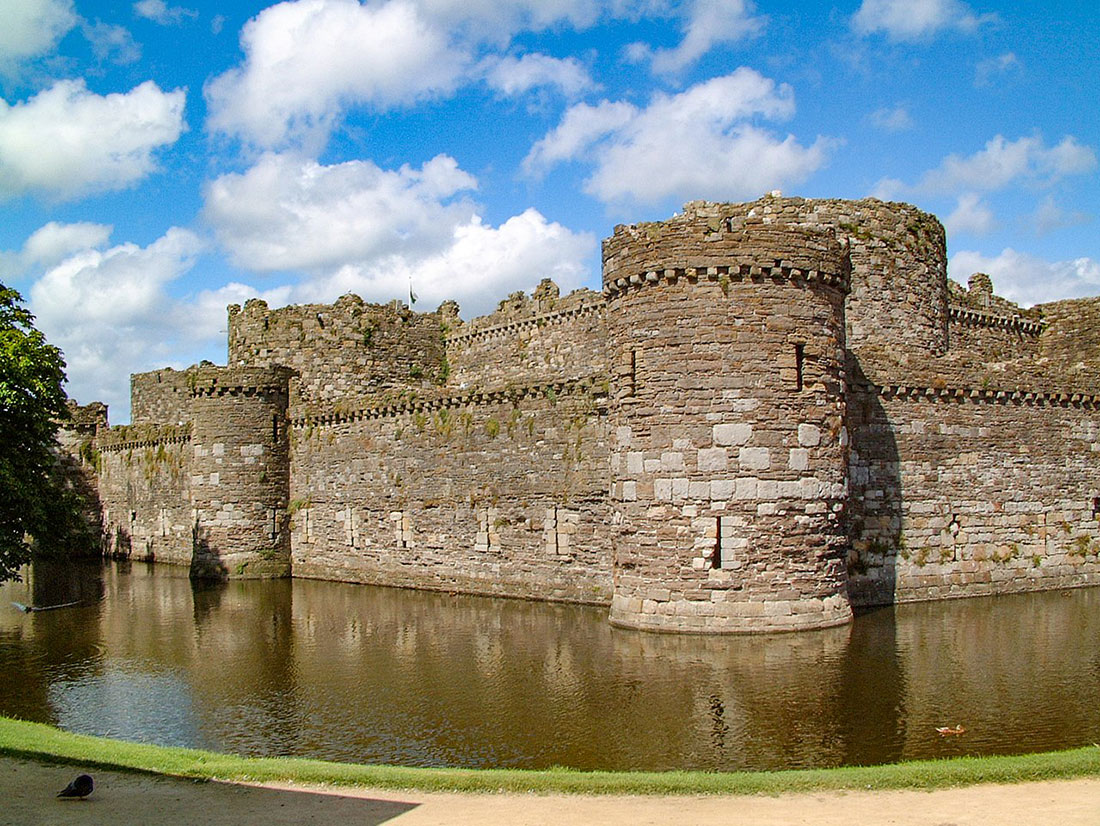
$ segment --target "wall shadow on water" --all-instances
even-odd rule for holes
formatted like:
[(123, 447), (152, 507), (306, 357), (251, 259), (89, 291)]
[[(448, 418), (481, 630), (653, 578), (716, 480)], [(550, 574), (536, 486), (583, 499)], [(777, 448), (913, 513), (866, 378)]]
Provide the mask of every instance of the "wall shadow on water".
[(848, 560), (849, 596), (854, 606), (878, 606), (895, 604), (897, 583), (896, 558), (901, 542), (902, 489), (900, 456), (893, 426), (874, 384), (866, 377), (857, 355), (849, 353), (846, 366), (848, 378), (848, 424), (851, 441), (851, 457), (849, 473), (849, 500), (847, 516), (850, 551)]

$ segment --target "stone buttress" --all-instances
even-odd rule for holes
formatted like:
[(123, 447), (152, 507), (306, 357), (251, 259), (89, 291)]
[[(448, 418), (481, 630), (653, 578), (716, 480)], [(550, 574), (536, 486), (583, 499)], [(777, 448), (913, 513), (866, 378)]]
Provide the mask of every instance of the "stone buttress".
[(281, 367), (259, 368), (197, 368), (189, 378), (192, 397), (192, 436), (191, 495), (194, 518), (194, 549), (191, 568), (194, 576), (243, 578), (288, 576), (290, 572), (290, 538), (287, 513), (289, 492), (288, 383), (292, 371)]
[(734, 213), (734, 206), (694, 203), (668, 222), (618, 227), (602, 250), (613, 392), (610, 411), (614, 589), (610, 617), (613, 624), (650, 630), (710, 633), (811, 629), (846, 623), (852, 616), (846, 589), (844, 511), (847, 492), (847, 436), (844, 424), (845, 301), (850, 271), (848, 248), (831, 229), (772, 223)]

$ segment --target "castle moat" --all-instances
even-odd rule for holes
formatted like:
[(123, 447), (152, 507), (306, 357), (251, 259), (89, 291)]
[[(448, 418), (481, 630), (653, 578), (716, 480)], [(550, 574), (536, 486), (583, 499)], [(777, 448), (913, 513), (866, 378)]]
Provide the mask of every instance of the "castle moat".
[[(235, 581), (196, 586), (178, 566), (112, 563), (58, 567), (40, 565), (0, 590), (0, 714), (53, 724), (76, 732), (253, 755), (296, 755), (343, 761), (474, 767), (757, 770), (881, 763), (922, 758), (1051, 750), (1100, 742), (1100, 588), (900, 605), (859, 614), (851, 625), (797, 634), (723, 637), (660, 635), (610, 627), (606, 608), (465, 596), (305, 580)], [(45, 607), (80, 600), (78, 606), (23, 614), (11, 602)], [(942, 737), (936, 727), (964, 726), (962, 735)]]

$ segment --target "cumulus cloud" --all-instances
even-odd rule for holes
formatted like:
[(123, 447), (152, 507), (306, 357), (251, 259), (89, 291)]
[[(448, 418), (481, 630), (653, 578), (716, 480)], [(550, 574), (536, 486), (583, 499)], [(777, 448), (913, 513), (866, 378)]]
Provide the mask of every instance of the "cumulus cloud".
[(974, 193), (965, 193), (959, 196), (955, 210), (945, 219), (944, 224), (949, 234), (962, 233), (968, 233), (978, 235), (988, 234), (996, 228), (996, 221), (992, 211), (987, 203), (982, 200), (980, 196)]
[(78, 23), (79, 19), (74, 10), (72, 0), (5, 0), (0, 5), (0, 74), (11, 74), (20, 62), (52, 51), (60, 39)]
[(868, 119), (873, 126), (884, 131), (895, 133), (909, 130), (913, 127), (914, 123), (907, 109), (904, 105), (899, 104), (892, 107), (881, 107), (869, 115)]
[(36, 191), (57, 199), (71, 199), (88, 193), (122, 189), (146, 176), (155, 169), (154, 150), (174, 143), (184, 129), (185, 91), (162, 92), (154, 82), (146, 82), (127, 93), (116, 93), (100, 96), (89, 91), (82, 80), (57, 81), (56, 85), (15, 106), (0, 100), (0, 199)]
[(141, 18), (147, 19), (162, 25), (178, 25), (186, 19), (198, 17), (198, 11), (188, 8), (168, 5), (162, 0), (140, 0), (133, 4), (134, 13)]
[(650, 59), (653, 72), (662, 74), (678, 72), (691, 65), (717, 45), (747, 39), (760, 33), (766, 24), (766, 17), (754, 16), (755, 7), (751, 0), (695, 0), (689, 4), (682, 25), (683, 38), (675, 48), (654, 50), (643, 44), (632, 44), (628, 49), (628, 55), (635, 61)]
[(914, 41), (924, 39), (944, 29), (954, 29), (966, 32), (974, 31), (982, 24), (996, 19), (994, 15), (976, 15), (970, 7), (958, 0), (864, 0), (850, 23), (857, 34), (867, 35), (881, 32), (893, 41)]
[(467, 317), (491, 312), (501, 296), (517, 290), (530, 290), (542, 278), (551, 278), (565, 291), (581, 286), (588, 272), (583, 260), (597, 250), (596, 238), (587, 233), (575, 233), (558, 223), (549, 221), (536, 210), (530, 208), (497, 227), (485, 225), (479, 216), (473, 216), (468, 222), (451, 226), (447, 243), (438, 253), (425, 256), (414, 251), (365, 262), (348, 264), (303, 286), (298, 292), (301, 300), (329, 301), (346, 292), (353, 292), (373, 301), (384, 301), (401, 295), (404, 288), (411, 286), (419, 300), (430, 308), (447, 299), (457, 299)]
[(961, 251), (950, 257), (949, 274), (954, 280), (965, 284), (970, 274), (984, 271), (992, 277), (997, 293), (1024, 306), (1069, 298), (1092, 296), (1100, 292), (1100, 262), (1090, 258), (1080, 258), (1068, 261), (1050, 262), (1006, 247), (998, 256), (990, 257), (975, 251)]
[(71, 254), (84, 250), (98, 248), (107, 243), (112, 231), (112, 226), (87, 222), (71, 223), (50, 222), (39, 229), (27, 239), (21, 250), (0, 253), (0, 277), (11, 280), (20, 278), (37, 269), (53, 266)]
[(565, 96), (572, 97), (592, 87), (593, 83), (585, 67), (575, 58), (560, 59), (539, 53), (530, 53), (519, 57), (511, 56), (488, 58), (482, 67), (488, 85), (506, 95), (518, 95), (537, 88), (558, 88)]
[(128, 374), (157, 366), (180, 353), (180, 339), (187, 338), (190, 327), (175, 320), (175, 302), (167, 295), (166, 286), (190, 269), (204, 244), (190, 231), (172, 227), (159, 239), (145, 248), (129, 242), (104, 249), (90, 248), (76, 252), (48, 269), (29, 291), (30, 306), (42, 331), (64, 351), (68, 367), (70, 395), (80, 400), (99, 399), (124, 412), (128, 410)]
[(459, 169), (454, 159), (440, 155), (416, 169), (406, 165), (397, 170), (384, 170), (369, 161), (352, 161), (330, 166), (289, 154), (266, 154), (246, 173), (224, 175), (206, 187), (204, 216), (237, 266), (257, 271), (312, 270), (337, 266), (346, 261), (382, 257), (417, 247), (433, 253), (445, 242), (437, 228), (469, 221), (474, 211), (472, 204), (454, 196), (476, 187), (476, 179)]
[(595, 142), (622, 129), (639, 116), (639, 109), (626, 102), (613, 102), (605, 100), (594, 106), (582, 102), (568, 109), (560, 124), (535, 144), (523, 161), (523, 168), (528, 174), (539, 175), (560, 162), (571, 160), (580, 156)]
[(987, 191), (1001, 189), (1018, 179), (1044, 185), (1049, 185), (1066, 176), (1089, 173), (1098, 167), (1094, 150), (1077, 142), (1076, 138), (1069, 136), (1053, 147), (1046, 147), (1039, 136), (1023, 137), (1011, 142), (998, 134), (986, 144), (985, 148), (968, 157), (953, 154), (946, 157), (939, 167), (926, 173), (916, 187), (922, 191), (951, 193), (963, 188)]
[(446, 30), (458, 32), (467, 41), (485, 41), (503, 44), (519, 31), (540, 31), (556, 25), (566, 25), (580, 30), (592, 25), (606, 12), (621, 13), (626, 11), (627, 2), (606, 2), (602, 0), (414, 0), (421, 14)]
[(209, 129), (239, 136), (260, 146), (275, 147), (294, 139), (326, 137), (342, 109), (351, 105), (365, 105), (381, 111), (451, 92), (468, 65), (469, 56), (451, 46), (446, 33), (421, 15), (416, 5), (406, 0), (393, 0), (377, 6), (362, 6), (355, 0), (299, 0), (271, 6), (247, 23), (240, 36), (245, 62), (210, 81), (205, 90), (210, 110)]
[(1018, 183), (1041, 187), (1051, 186), (1065, 177), (1090, 173), (1097, 168), (1097, 157), (1093, 148), (1080, 144), (1074, 136), (1067, 136), (1055, 146), (1047, 147), (1040, 136), (1023, 137), (1011, 142), (998, 134), (976, 153), (965, 157), (955, 154), (948, 155), (937, 168), (928, 171), (913, 186), (892, 178), (880, 179), (874, 190), (875, 197), (888, 199), (915, 192), (954, 195), (964, 192), (986, 192), (999, 190)]
[(584, 184), (587, 192), (606, 202), (636, 201), (652, 203), (670, 196), (723, 199), (750, 197), (785, 184), (802, 181), (824, 164), (832, 141), (820, 137), (810, 146), (803, 146), (791, 135), (781, 139), (754, 123), (761, 119), (778, 120), (792, 117), (795, 108), (793, 90), (744, 67), (731, 74), (706, 81), (675, 95), (657, 94), (644, 110), (625, 103), (578, 104), (567, 111), (560, 125), (533, 146), (523, 164), (529, 172), (539, 172), (563, 160), (590, 159), (596, 167)]
[(541, 277), (554, 277), (566, 289), (578, 286), (587, 273), (584, 261), (596, 251), (596, 240), (588, 234), (577, 234), (530, 209), (496, 227), (485, 224), (468, 195), (478, 182), (444, 154), (416, 168), (407, 165), (387, 171), (366, 160), (328, 166), (291, 154), (267, 154), (245, 173), (222, 176), (207, 186), (204, 216), (236, 265), (258, 272), (300, 270), (307, 276), (296, 286), (291, 297), (297, 301), (329, 301), (350, 290), (369, 300), (384, 301), (407, 294), (410, 279), (425, 304), (455, 297), (468, 314), (487, 311), (501, 294), (534, 286)]

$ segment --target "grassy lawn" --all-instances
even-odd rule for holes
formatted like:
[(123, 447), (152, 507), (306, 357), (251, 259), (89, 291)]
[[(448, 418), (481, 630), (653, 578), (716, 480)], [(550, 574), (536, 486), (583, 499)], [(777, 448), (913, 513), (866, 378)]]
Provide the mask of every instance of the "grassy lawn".
[(432, 791), (693, 795), (702, 794), (757, 794), (850, 789), (929, 789), (985, 783), (1009, 783), (1100, 775), (1100, 749), (1097, 745), (1068, 751), (1018, 756), (977, 757), (904, 763), (881, 766), (771, 772), (584, 772), (564, 769), (536, 770), (490, 769), (486, 770), (413, 768), (381, 765), (355, 765), (300, 758), (248, 758), (205, 751), (130, 743), (69, 733), (49, 726), (0, 717), (0, 754), (93, 767), (138, 771), (194, 778), (243, 781), (279, 781), (296, 783)]

